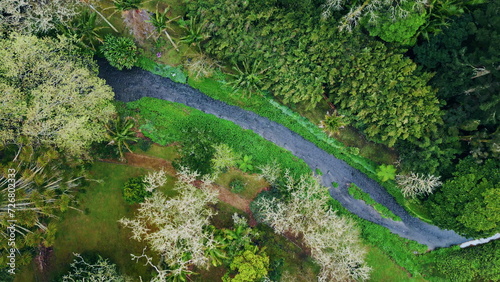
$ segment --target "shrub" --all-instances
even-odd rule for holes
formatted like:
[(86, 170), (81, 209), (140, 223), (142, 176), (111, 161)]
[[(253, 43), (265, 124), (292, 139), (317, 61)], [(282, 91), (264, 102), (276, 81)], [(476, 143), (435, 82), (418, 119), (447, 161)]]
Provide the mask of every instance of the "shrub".
[(212, 133), (210, 127), (190, 123), (181, 128), (182, 136), (182, 141), (181, 142), (182, 146), (179, 151), (180, 157), (173, 162), (174, 167), (178, 170), (182, 167), (187, 167), (192, 171), (196, 171), (202, 175), (210, 174), (214, 171), (211, 165), (211, 161), (215, 153), (214, 144), (217, 142)]
[(394, 179), (396, 175), (396, 167), (395, 169), (393, 165), (380, 165), (377, 170), (377, 175), (380, 180), (380, 181), (385, 182), (389, 180), (394, 180)]
[(118, 37), (110, 35), (107, 35), (100, 49), (106, 59), (107, 59), (111, 66), (115, 67), (120, 70), (124, 68), (131, 69), (137, 61), (138, 57), (138, 52), (137, 47), (132, 39), (124, 37)]
[(143, 202), (145, 198), (150, 196), (153, 194), (152, 193), (145, 190), (145, 184), (142, 177), (135, 177), (133, 178), (129, 178), (125, 184), (123, 188), (123, 195), (125, 200), (128, 204), (132, 204), (139, 203)]
[(243, 180), (243, 179), (239, 178), (239, 177), (232, 180), (231, 181), (229, 185), (231, 187), (231, 191), (234, 193), (239, 193), (243, 192), (245, 188), (245, 184)]
[(143, 151), (145, 152), (149, 150), (149, 149), (153, 143), (151, 140), (147, 139), (139, 139), (138, 144), (139, 148)]

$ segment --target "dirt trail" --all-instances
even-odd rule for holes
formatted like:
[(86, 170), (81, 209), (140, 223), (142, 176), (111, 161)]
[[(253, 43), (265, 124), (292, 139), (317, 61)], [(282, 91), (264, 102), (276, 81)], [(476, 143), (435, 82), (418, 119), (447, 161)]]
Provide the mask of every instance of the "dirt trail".
[[(233, 122), (245, 129), (251, 130), (275, 144), (288, 150), (306, 162), (313, 171), (317, 169), (323, 172), (322, 181), (325, 186), (330, 187), (329, 194), (351, 212), (362, 218), (387, 228), (392, 232), (406, 238), (426, 245), (431, 249), (460, 244), (469, 240), (452, 231), (438, 228), (410, 215), (404, 208), (400, 206), (390, 194), (375, 181), (345, 162), (326, 152), (301, 136), (282, 125), (256, 114), (214, 99), (187, 85), (172, 82), (170, 79), (161, 77), (137, 68), (131, 70), (121, 71), (116, 70), (107, 63), (100, 60), (100, 77), (105, 79), (115, 92), (117, 101), (128, 102), (145, 97), (152, 97), (182, 104)], [(403, 220), (398, 222), (382, 217), (371, 207), (353, 198), (348, 194), (347, 187), (348, 183), (354, 183), (373, 198), (377, 202), (385, 206)], [(332, 182), (339, 183), (339, 188), (332, 188)]]

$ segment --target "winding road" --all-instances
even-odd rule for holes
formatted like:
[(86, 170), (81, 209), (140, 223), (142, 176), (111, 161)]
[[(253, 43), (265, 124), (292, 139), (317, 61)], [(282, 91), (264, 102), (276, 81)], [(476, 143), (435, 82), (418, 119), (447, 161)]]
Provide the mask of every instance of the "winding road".
[[(115, 92), (115, 99), (125, 102), (134, 101), (144, 97), (151, 97), (184, 104), (202, 111), (233, 122), (243, 128), (251, 130), (277, 145), (286, 149), (305, 161), (313, 170), (319, 169), (323, 172), (322, 179), (324, 185), (328, 187), (332, 197), (338, 201), (346, 208), (360, 217), (385, 227), (402, 237), (427, 245), (431, 249), (460, 244), (469, 240), (449, 230), (443, 230), (409, 215), (383, 187), (369, 177), (311, 143), (282, 125), (256, 114), (214, 99), (187, 85), (173, 82), (169, 79), (148, 72), (137, 68), (126, 71), (119, 71), (100, 59), (100, 77), (106, 80)], [(382, 217), (370, 206), (366, 205), (363, 201), (352, 198), (347, 191), (347, 183), (353, 183), (369, 194), (376, 201), (385, 206), (402, 219), (402, 221), (395, 221)], [(340, 183), (338, 188), (331, 187), (332, 182)]]

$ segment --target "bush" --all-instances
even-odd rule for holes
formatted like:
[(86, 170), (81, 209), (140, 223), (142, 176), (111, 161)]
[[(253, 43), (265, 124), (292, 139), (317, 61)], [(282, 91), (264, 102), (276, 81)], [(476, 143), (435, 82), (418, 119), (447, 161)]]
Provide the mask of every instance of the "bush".
[(120, 70), (124, 69), (122, 68), (130, 69), (134, 66), (137, 61), (138, 57), (138, 52), (137, 47), (132, 39), (124, 37), (118, 37), (110, 35), (107, 35), (100, 49), (106, 59), (107, 59), (111, 66), (115, 67)]
[(145, 152), (149, 150), (149, 149), (153, 143), (151, 140), (147, 139), (139, 139), (138, 144), (139, 148), (143, 151)]
[(434, 261), (427, 266), (434, 270), (434, 274), (450, 281), (500, 281), (500, 241), (497, 240), (483, 245), (470, 247), (463, 249), (458, 249), (441, 252), (436, 252)]
[(232, 180), (231, 181), (229, 185), (233, 193), (239, 193), (243, 192), (245, 188), (245, 184), (243, 180), (243, 179), (239, 178), (239, 177)]
[(119, 157), (119, 153), (117, 147), (108, 145), (109, 142), (105, 141), (107, 142), (93, 143), (92, 148), (90, 151), (95, 158), (102, 159), (116, 159)]
[(182, 167), (187, 167), (192, 171), (196, 171), (203, 175), (209, 174), (213, 172), (211, 161), (215, 153), (214, 143), (218, 143), (211, 132), (210, 127), (206, 127), (202, 124), (198, 126), (192, 123), (187, 125), (181, 130), (184, 134), (182, 134), (182, 140), (181, 142), (182, 146), (179, 151), (180, 157), (173, 162), (173, 166), (178, 170)]
[(125, 201), (129, 204), (134, 204), (143, 202), (145, 198), (150, 196), (153, 194), (152, 193), (145, 190), (145, 184), (142, 177), (136, 177), (132, 178), (129, 178), (125, 184), (123, 188), (123, 194)]

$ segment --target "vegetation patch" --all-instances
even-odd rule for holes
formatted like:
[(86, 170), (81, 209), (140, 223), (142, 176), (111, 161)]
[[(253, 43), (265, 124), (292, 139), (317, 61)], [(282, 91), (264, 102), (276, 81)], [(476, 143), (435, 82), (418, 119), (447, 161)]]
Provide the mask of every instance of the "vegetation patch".
[(348, 188), (348, 191), (350, 195), (354, 198), (358, 200), (362, 200), (367, 204), (373, 207), (381, 216), (385, 218), (389, 218), (395, 221), (401, 221), (401, 218), (397, 216), (393, 213), (386, 207), (380, 204), (373, 200), (369, 194), (363, 191), (353, 183), (351, 183)]

